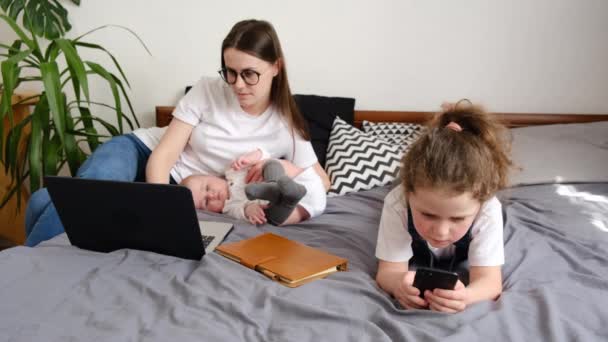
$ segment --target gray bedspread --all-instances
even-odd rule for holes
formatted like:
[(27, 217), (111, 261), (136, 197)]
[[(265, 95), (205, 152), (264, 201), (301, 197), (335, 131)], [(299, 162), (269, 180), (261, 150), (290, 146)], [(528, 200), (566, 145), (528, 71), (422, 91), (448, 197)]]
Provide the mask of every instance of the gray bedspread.
[[(329, 199), (326, 215), (290, 228), (259, 227), (238, 223), (227, 239), (233, 241), (270, 231), (347, 258), (350, 271), (337, 273), (295, 289), (286, 288), (253, 271), (214, 253), (197, 262), (133, 250), (122, 250), (107, 254), (90, 252), (71, 247), (64, 234), (36, 248), (17, 247), (0, 252), (0, 341), (388, 341), (421, 340), (466, 341), (500, 340), (505, 341), (605, 341), (608, 331), (608, 183), (591, 184), (541, 185), (510, 189), (501, 194), (506, 216), (505, 241), (504, 291), (499, 300), (477, 303), (460, 314), (445, 314), (427, 311), (402, 309), (376, 285), (374, 280), (377, 264), (374, 254), (378, 223), (383, 199), (389, 189), (383, 188)], [(219, 220), (219, 216), (201, 214), (202, 218)]]

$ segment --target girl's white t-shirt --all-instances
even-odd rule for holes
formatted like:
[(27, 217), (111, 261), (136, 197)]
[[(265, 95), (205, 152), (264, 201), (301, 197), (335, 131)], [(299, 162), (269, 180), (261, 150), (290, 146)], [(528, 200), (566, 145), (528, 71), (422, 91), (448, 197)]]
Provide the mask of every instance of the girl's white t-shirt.
[[(381, 260), (392, 262), (408, 262), (413, 255), (411, 246), (412, 238), (408, 231), (408, 213), (402, 184), (391, 190), (385, 198), (378, 234), (376, 250), (376, 257)], [(472, 239), (469, 246), (468, 258), (469, 266), (497, 266), (504, 265), (503, 223), (501, 203), (495, 196), (483, 203), (479, 213), (472, 226)], [(452, 245), (442, 248), (435, 248), (428, 245), (431, 251), (438, 257), (448, 257), (454, 254), (456, 246)]]
[[(174, 117), (194, 127), (189, 141), (171, 171), (171, 175), (177, 183), (192, 174), (201, 174), (222, 176), (235, 158), (256, 148), (266, 150), (272, 158), (282, 158), (292, 161), (297, 167), (306, 168), (312, 166), (318, 161), (310, 142), (301, 138), (297, 132), (291, 130), (273, 104), (263, 114), (256, 116), (250, 115), (242, 110), (235, 95), (229, 86), (220, 78), (207, 78), (203, 77), (178, 103), (173, 113)], [(144, 144), (152, 150), (157, 146), (166, 129), (154, 127), (137, 130), (133, 132)]]

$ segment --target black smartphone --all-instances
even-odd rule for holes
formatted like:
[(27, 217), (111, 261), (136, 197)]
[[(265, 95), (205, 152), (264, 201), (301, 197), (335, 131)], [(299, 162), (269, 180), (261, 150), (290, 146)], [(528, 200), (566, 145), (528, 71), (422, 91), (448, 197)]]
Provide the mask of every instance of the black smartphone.
[(420, 297), (423, 297), (426, 290), (430, 290), (431, 291), (436, 288), (453, 290), (458, 280), (458, 274), (456, 273), (443, 270), (423, 267), (418, 267), (416, 273), (413, 284), (413, 286), (420, 290)]

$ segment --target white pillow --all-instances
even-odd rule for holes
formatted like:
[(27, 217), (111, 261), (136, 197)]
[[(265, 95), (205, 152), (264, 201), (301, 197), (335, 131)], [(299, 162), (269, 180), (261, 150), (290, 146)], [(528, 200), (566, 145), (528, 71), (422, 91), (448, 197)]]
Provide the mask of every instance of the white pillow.
[(397, 146), (387, 142), (371, 134), (365, 133), (349, 124), (337, 116), (334, 121), (330, 135), (327, 153), (326, 170), (332, 183), (327, 196), (336, 196), (358, 191), (371, 189), (375, 187), (388, 184), (396, 178), (399, 172), (401, 155)]
[(372, 134), (386, 141), (396, 145), (399, 149), (401, 155), (405, 154), (409, 149), (412, 143), (418, 139), (422, 133), (424, 126), (417, 124), (408, 123), (378, 122), (371, 122), (363, 119), (362, 125), (362, 129), (364, 132)]
[(608, 121), (593, 123), (546, 125), (515, 128), (511, 130), (513, 138), (512, 147), (512, 156), (515, 166), (522, 168), (522, 171), (515, 171), (511, 178), (511, 185), (537, 184), (543, 183), (594, 182), (608, 182)]

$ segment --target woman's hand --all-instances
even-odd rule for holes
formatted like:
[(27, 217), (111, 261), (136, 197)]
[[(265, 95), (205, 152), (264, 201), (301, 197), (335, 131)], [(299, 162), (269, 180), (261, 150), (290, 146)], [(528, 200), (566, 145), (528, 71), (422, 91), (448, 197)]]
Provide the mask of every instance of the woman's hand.
[(429, 304), (429, 308), (434, 311), (453, 313), (463, 311), (467, 305), (468, 293), (466, 288), (463, 283), (459, 280), (453, 290), (439, 289), (435, 289), (432, 291), (426, 290), (424, 296)]
[(257, 203), (248, 203), (245, 208), (245, 216), (251, 224), (264, 224), (267, 222), (264, 211), (268, 207), (267, 205), (263, 206)]
[(403, 278), (399, 280), (397, 285), (394, 287), (394, 291), (393, 295), (404, 308), (409, 309), (423, 309), (428, 307), (429, 303), (424, 299), (419, 296), (420, 292), (417, 288), (413, 286), (413, 282), (415, 275), (416, 271), (408, 271)]

